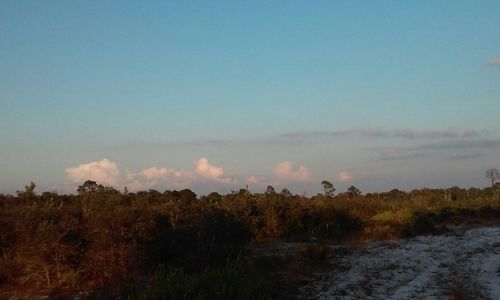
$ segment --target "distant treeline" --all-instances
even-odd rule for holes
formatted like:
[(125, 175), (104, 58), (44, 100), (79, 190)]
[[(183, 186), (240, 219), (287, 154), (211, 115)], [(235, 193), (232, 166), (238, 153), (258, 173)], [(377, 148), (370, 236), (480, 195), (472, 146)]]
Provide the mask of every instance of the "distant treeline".
[[(446, 229), (441, 224), (495, 220), (500, 216), (500, 199), (491, 188), (483, 189), (472, 188), (422, 189), (406, 192), (395, 189), (389, 192), (362, 194), (357, 188), (351, 187), (348, 192), (335, 195), (328, 184), (323, 184), (326, 193), (310, 197), (291, 194), (287, 189), (277, 193), (271, 186), (263, 194), (254, 194), (245, 189), (224, 195), (213, 193), (199, 197), (190, 190), (160, 192), (153, 190), (132, 193), (119, 191), (89, 180), (77, 189), (77, 195), (64, 195), (48, 192), (36, 195), (34, 183), (27, 186), (15, 196), (0, 195), (0, 288), (25, 287), (98, 290), (115, 284), (126, 288), (127, 295), (139, 298), (149, 295), (154, 298), (160, 293), (148, 279), (159, 267), (178, 268), (167, 276), (190, 276), (195, 273), (199, 281), (180, 281), (196, 285), (196, 293), (208, 293), (205, 281), (217, 277), (223, 283), (226, 273), (218, 273), (213, 268), (227, 269), (228, 261), (239, 261), (250, 244), (278, 240), (303, 241), (330, 241), (398, 238), (423, 233), (434, 233)], [(227, 293), (228, 299), (234, 297), (253, 299), (273, 297), (269, 283), (261, 274), (255, 276), (248, 270), (237, 276), (240, 285), (235, 282)], [(183, 294), (185, 300), (193, 294)], [(202, 274), (220, 274), (207, 276)]]

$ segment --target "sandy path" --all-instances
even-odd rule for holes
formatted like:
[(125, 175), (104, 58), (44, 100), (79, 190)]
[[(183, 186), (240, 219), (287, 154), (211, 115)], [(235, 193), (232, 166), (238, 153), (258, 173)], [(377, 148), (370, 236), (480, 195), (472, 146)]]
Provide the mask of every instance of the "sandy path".
[(304, 298), (321, 299), (450, 299), (453, 294), (475, 299), (500, 299), (500, 227), (482, 227), (468, 230), (460, 234), (433, 236), (424, 236), (392, 242), (377, 242), (350, 249), (350, 253), (342, 257), (337, 264), (338, 268), (330, 272), (314, 274), (314, 278), (309, 285), (302, 288)]

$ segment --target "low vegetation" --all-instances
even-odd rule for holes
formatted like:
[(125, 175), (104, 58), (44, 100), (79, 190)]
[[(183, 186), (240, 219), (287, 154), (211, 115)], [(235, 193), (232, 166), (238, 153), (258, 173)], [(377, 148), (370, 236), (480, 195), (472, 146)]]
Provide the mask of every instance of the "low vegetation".
[(309, 243), (311, 244), (305, 244), (301, 245), (298, 249), (298, 254), (303, 258), (309, 261), (316, 262), (323, 262), (326, 258), (328, 254), (330, 249), (328, 246), (319, 244), (315, 244)]
[(143, 299), (258, 299), (275, 298), (273, 280), (265, 280), (271, 274), (246, 262), (245, 257), (249, 245), (277, 240), (299, 241), (306, 243), (299, 250), (299, 255), (309, 260), (322, 260), (329, 252), (320, 242), (330, 242), (397, 238), (419, 234), (431, 234), (446, 230), (445, 224), (494, 220), (500, 217), (500, 199), (491, 189), (425, 189), (406, 192), (395, 190), (385, 193), (362, 195), (358, 188), (352, 187), (348, 192), (334, 196), (332, 187), (326, 184), (325, 193), (310, 197), (294, 195), (287, 191), (279, 193), (270, 188), (263, 194), (253, 194), (245, 189), (225, 195), (214, 193), (200, 197), (189, 190), (160, 192), (152, 190), (133, 193), (123, 192), (88, 181), (79, 187), (77, 195), (62, 195), (46, 192), (36, 196), (33, 183), (15, 196), (0, 195), (0, 291), (33, 286), (40, 291), (62, 290), (71, 293), (90, 291), (111, 298), (119, 294), (125, 297)]

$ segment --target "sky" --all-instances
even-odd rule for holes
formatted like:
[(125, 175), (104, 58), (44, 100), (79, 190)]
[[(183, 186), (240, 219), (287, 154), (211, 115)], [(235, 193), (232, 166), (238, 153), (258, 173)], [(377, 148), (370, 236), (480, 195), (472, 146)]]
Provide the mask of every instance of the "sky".
[(251, 191), (260, 192), (268, 185), (310, 195), (321, 191), (321, 180), (330, 180), (339, 192), (354, 184), (365, 192), (428, 187), (487, 187), (486, 168), (500, 168), (500, 1), (86, 1), (4, 1), (0, 2), (0, 193), (14, 193), (33, 180), (39, 191), (75, 192), (78, 185), (89, 179), (121, 189), (142, 190), (153, 188), (159, 190), (190, 188), (199, 194), (237, 190), (248, 185)]

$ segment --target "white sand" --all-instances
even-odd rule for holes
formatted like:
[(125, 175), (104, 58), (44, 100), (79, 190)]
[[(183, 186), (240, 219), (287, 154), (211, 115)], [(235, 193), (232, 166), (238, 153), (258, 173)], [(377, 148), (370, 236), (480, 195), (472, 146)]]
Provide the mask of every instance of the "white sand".
[(377, 242), (350, 249), (350, 253), (342, 257), (336, 268), (328, 273), (316, 274), (310, 284), (301, 289), (305, 298), (320, 299), (450, 299), (452, 291), (465, 292), (475, 299), (500, 299), (500, 227), (483, 227), (468, 230), (461, 234), (432, 236), (422, 236), (410, 239), (391, 242)]

